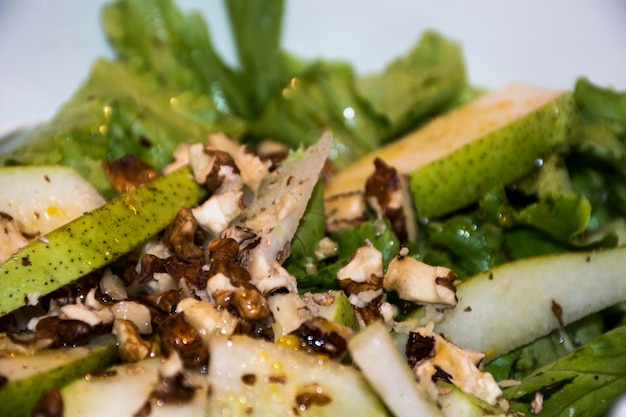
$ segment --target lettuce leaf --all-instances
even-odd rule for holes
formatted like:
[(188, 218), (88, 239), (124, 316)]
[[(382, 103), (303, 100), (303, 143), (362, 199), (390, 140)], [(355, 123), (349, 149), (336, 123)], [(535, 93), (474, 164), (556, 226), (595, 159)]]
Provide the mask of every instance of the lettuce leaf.
[(461, 97), (467, 85), (465, 65), (460, 45), (433, 31), (426, 31), (419, 39), (416, 45), (407, 53), (390, 62), (381, 73), (368, 75), (359, 78), (357, 84), (358, 91), (372, 104), (375, 110), (386, 117), (392, 126), (387, 140), (394, 138), (407, 132), (434, 115), (440, 113)]
[(626, 326), (621, 326), (606, 333), (589, 343), (553, 362), (535, 370), (532, 374), (522, 380), (521, 384), (504, 390), (504, 397), (510, 401), (514, 410), (530, 414), (530, 403), (537, 392), (543, 395), (543, 404), (540, 416), (601, 416), (605, 414), (616, 399), (626, 391)]
[(303, 293), (309, 291), (313, 292), (339, 288), (337, 280), (337, 272), (351, 260), (356, 250), (368, 241), (382, 253), (384, 269), (400, 250), (400, 243), (393, 231), (388, 219), (373, 219), (365, 222), (358, 226), (333, 233), (329, 237), (338, 244), (338, 251), (337, 256), (318, 265), (318, 271), (312, 274), (297, 275), (299, 292)]
[(34, 130), (24, 144), (0, 159), (3, 165), (60, 164), (74, 167), (105, 196), (112, 198), (115, 194), (101, 166), (103, 161), (118, 158), (126, 154), (134, 154), (158, 169), (171, 161), (174, 148), (183, 141), (194, 142), (205, 140), (208, 134), (222, 131), (237, 136), (244, 130), (241, 120), (216, 110), (209, 97), (188, 90), (177, 94), (161, 86), (151, 74), (140, 72), (120, 62), (101, 59), (95, 62), (88, 78), (70, 100), (51, 121)]

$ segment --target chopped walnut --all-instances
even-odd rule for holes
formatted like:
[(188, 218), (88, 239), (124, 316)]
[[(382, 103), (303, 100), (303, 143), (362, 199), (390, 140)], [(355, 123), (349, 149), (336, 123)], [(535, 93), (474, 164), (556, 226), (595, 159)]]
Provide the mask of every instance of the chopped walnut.
[(112, 310), (116, 320), (119, 319), (130, 321), (135, 325), (140, 334), (152, 334), (151, 314), (150, 311), (146, 306), (134, 301), (124, 300), (114, 304)]
[(174, 254), (182, 259), (191, 261), (204, 259), (204, 253), (202, 249), (195, 244), (196, 233), (198, 229), (198, 225), (191, 209), (183, 208), (178, 213), (174, 221), (169, 224), (166, 230), (163, 240), (171, 249)]
[(157, 345), (153, 342), (142, 339), (135, 324), (131, 321), (122, 319), (116, 319), (113, 324), (113, 328), (112, 333), (117, 337), (118, 345), (118, 352), (120, 357), (124, 362), (133, 363), (157, 355), (159, 351)]
[(417, 237), (417, 218), (413, 205), (413, 201), (409, 190), (409, 186), (405, 175), (399, 173), (395, 168), (391, 167), (378, 157), (374, 160), (375, 168), (375, 172), (366, 180), (365, 193), (366, 201), (379, 217), (387, 216), (391, 222), (392, 227), (396, 235), (401, 242), (416, 241)]
[(235, 164), (239, 168), (241, 177), (244, 183), (256, 194), (263, 179), (268, 175), (270, 164), (266, 161), (262, 160), (259, 156), (249, 150), (247, 146), (239, 144), (232, 139), (225, 135), (221, 134), (214, 134), (209, 136), (208, 145), (216, 149), (220, 149), (229, 153), (234, 160)]
[(333, 359), (339, 360), (344, 357), (347, 351), (347, 341), (353, 334), (353, 330), (338, 323), (333, 322), (320, 317), (316, 317), (302, 323), (299, 327), (292, 331), (290, 334), (297, 336), (300, 340), (302, 346), (308, 351), (326, 355)]
[(169, 357), (175, 356), (181, 360), (185, 367), (205, 370), (208, 366), (209, 352), (203, 344), (202, 339), (199, 332), (186, 321), (181, 313), (176, 313), (165, 320), (159, 327), (158, 332), (160, 340), (161, 351)]
[(119, 194), (123, 194), (131, 191), (156, 179), (159, 175), (158, 171), (145, 162), (140, 159), (135, 155), (129, 154), (110, 162), (106, 161), (103, 164), (105, 173)]
[(63, 398), (58, 388), (50, 388), (42, 393), (42, 394), (36, 402), (31, 410), (29, 415), (33, 417), (64, 417), (64, 405)]
[(90, 325), (82, 321), (74, 319), (62, 319), (58, 317), (49, 316), (38, 320), (35, 332), (35, 338), (38, 340), (47, 340), (51, 341), (50, 347), (73, 347), (87, 344), (93, 335), (95, 329)]
[(219, 193), (235, 189), (240, 189), (243, 185), (239, 170), (232, 157), (229, 153), (221, 150), (213, 149), (207, 144), (194, 144), (189, 147), (189, 163), (197, 183), (203, 184), (211, 193)]

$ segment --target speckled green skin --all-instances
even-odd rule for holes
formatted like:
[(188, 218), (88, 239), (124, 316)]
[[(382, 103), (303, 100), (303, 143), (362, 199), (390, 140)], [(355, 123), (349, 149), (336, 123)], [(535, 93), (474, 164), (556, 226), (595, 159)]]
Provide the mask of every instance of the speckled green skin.
[[(41, 395), (47, 390), (55, 387), (59, 388), (89, 373), (111, 366), (117, 359), (117, 349), (115, 337), (108, 337), (89, 346), (83, 347), (84, 355), (77, 357), (68, 356), (63, 349), (57, 350), (46, 350), (43, 354), (51, 356), (63, 357), (68, 360), (61, 363), (57, 363), (49, 370), (18, 380), (10, 380), (0, 388), (0, 414), (4, 417), (26, 417), (30, 415), (30, 411)], [(7, 360), (15, 361), (15, 366), (28, 367), (28, 357), (18, 356)]]
[(507, 184), (529, 173), (535, 166), (537, 159), (542, 158), (567, 141), (567, 133), (576, 110), (572, 95), (568, 93), (532, 113), (509, 124), (502, 128), (466, 145), (443, 158), (433, 162), (410, 174), (410, 186), (420, 218), (431, 218), (448, 214), (473, 202), (498, 185)]
[(157, 179), (145, 186), (123, 195), (99, 208), (87, 213), (73, 221), (53, 231), (46, 236), (47, 242), (37, 240), (14, 255), (0, 266), (0, 316), (24, 305), (26, 295), (36, 293), (47, 294), (113, 261), (164, 229), (182, 207), (190, 207), (197, 203), (205, 195), (205, 191), (195, 182), (189, 169), (186, 167)]

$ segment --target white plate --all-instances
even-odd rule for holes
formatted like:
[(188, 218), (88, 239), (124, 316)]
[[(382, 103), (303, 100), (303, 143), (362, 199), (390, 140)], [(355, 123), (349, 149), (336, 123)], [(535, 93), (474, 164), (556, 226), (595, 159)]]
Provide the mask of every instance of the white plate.
[[(381, 69), (389, 59), (406, 51), (426, 28), (434, 28), (463, 44), (470, 77), (474, 83), (496, 88), (512, 80), (521, 80), (549, 87), (571, 88), (578, 75), (586, 75), (594, 82), (626, 90), (626, 2), (615, 0), (440, 0), (436, 1), (416, 0), (289, 0), (284, 29), (284, 47), (305, 57), (321, 56), (348, 59), (362, 72)], [(53, 2), (45, 0), (0, 0), (0, 132), (25, 123), (48, 118), (70, 96), (87, 74), (91, 62), (98, 56), (111, 56), (99, 24), (99, 10), (103, 0), (61, 0)], [(207, 16), (214, 39), (227, 60), (233, 61), (233, 53), (221, 0), (179, 0), (184, 9), (199, 8)]]

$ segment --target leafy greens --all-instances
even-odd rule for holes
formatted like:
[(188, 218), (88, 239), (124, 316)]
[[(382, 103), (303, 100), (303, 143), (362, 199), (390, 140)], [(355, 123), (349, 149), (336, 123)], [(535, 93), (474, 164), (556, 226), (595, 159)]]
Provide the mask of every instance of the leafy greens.
[[(225, 1), (237, 50), (238, 66), (230, 66), (218, 55), (203, 17), (196, 12), (184, 13), (170, 0), (117, 0), (103, 8), (104, 29), (115, 56), (113, 60), (100, 59), (94, 63), (86, 80), (52, 120), (34, 130), (24, 144), (0, 158), (2, 165), (61, 164), (75, 167), (107, 197), (116, 195), (104, 173), (101, 162), (132, 153), (159, 170), (169, 162), (178, 143), (203, 141), (209, 133), (224, 132), (253, 146), (268, 138), (293, 148), (314, 143), (323, 131), (331, 130), (337, 142), (333, 162), (340, 167), (481, 92), (467, 82), (460, 46), (433, 31), (423, 35), (410, 52), (391, 63), (380, 73), (360, 77), (347, 62), (306, 61), (284, 51), (280, 46), (284, 0), (249, 2), (230, 0)], [(421, 225), (419, 242), (401, 242), (411, 248), (411, 254), (426, 262), (450, 267), (461, 279), (515, 259), (551, 253), (622, 245), (626, 238), (626, 94), (597, 86), (581, 78), (573, 90), (580, 114), (568, 148), (555, 155), (547, 155), (536, 172), (514, 184), (502, 184), (473, 205), (446, 218), (432, 219)], [(606, 410), (607, 402), (626, 390), (626, 336), (622, 312), (617, 312), (619, 326), (569, 354), (550, 336), (493, 361), (489, 368), (502, 379), (523, 377), (521, 385), (505, 390), (506, 397), (516, 401), (514, 408), (527, 413), (535, 391), (544, 393), (543, 415), (598, 415)], [(401, 246), (386, 220), (373, 218), (359, 226), (329, 236), (340, 245), (336, 256), (321, 260), (315, 258), (316, 245), (324, 235), (323, 193), (318, 185), (294, 242), (286, 268), (298, 277), (301, 291), (336, 287), (336, 271), (348, 262), (354, 250), (367, 239), (382, 252), (386, 265)], [(606, 321), (593, 321), (584, 327), (594, 336), (606, 330)]]

